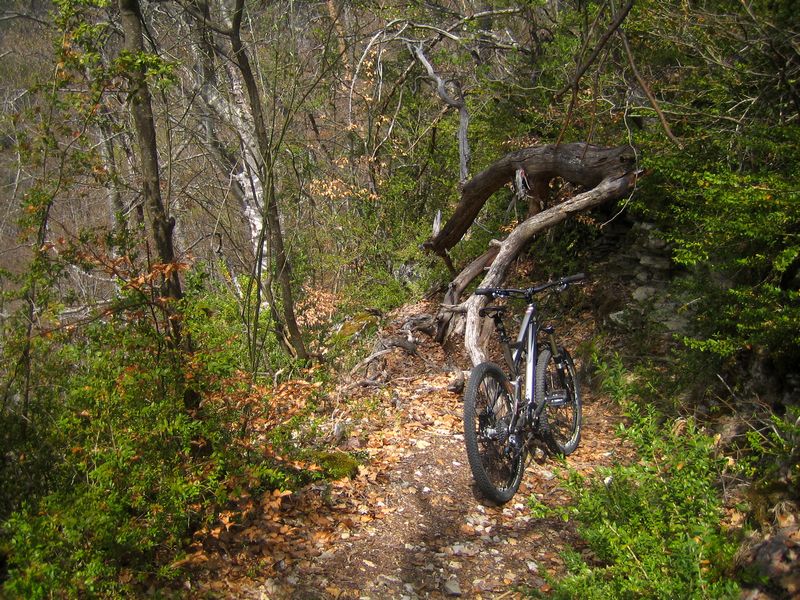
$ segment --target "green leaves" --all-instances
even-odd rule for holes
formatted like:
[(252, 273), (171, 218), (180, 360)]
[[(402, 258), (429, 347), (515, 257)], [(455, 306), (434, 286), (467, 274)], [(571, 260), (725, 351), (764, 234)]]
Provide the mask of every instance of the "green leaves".
[(122, 51), (113, 63), (112, 67), (115, 74), (123, 76), (133, 72), (144, 73), (145, 77), (154, 84), (162, 87), (174, 84), (177, 80), (176, 67), (175, 63), (166, 60), (155, 54), (147, 52), (133, 53)]
[(636, 446), (641, 457), (639, 463), (627, 466), (621, 465), (600, 473), (590, 482), (572, 477), (568, 483), (577, 503), (573, 513), (579, 524), (579, 531), (589, 544), (595, 559), (590, 566), (574, 555), (567, 560), (571, 575), (556, 583), (554, 598), (717, 598), (734, 597), (738, 588), (729, 577), (729, 568), (736, 545), (720, 531), (721, 504), (715, 485), (722, 463), (712, 452), (713, 440), (701, 432), (691, 418), (666, 421), (649, 405), (642, 408), (628, 404), (628, 411), (632, 421), (625, 434)]
[[(794, 270), (800, 250), (800, 182), (795, 169), (789, 174), (783, 172), (789, 157), (782, 153), (773, 171), (762, 168), (733, 170), (722, 156), (722, 140), (712, 140), (706, 148), (705, 159), (701, 157), (699, 147), (688, 148), (685, 154), (651, 156), (648, 162), (657, 171), (652, 182), (644, 181), (641, 201), (650, 205), (641, 211), (657, 221), (673, 246), (673, 260), (687, 269), (676, 281), (696, 301), (692, 304), (695, 332), (682, 340), (689, 348), (727, 359), (751, 348), (766, 349), (777, 363), (789, 364), (799, 356), (797, 342), (800, 337), (800, 307)], [(783, 146), (783, 140), (795, 139), (794, 127), (777, 128), (772, 143), (760, 140), (761, 128), (740, 136), (736, 143), (750, 148), (751, 158), (759, 155), (767, 161)]]

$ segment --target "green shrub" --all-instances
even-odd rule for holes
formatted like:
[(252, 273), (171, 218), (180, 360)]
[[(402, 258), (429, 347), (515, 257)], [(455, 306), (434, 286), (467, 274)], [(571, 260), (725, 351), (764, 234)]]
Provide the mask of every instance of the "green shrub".
[[(770, 498), (772, 492), (777, 493), (777, 498), (800, 498), (800, 408), (795, 406), (787, 409), (784, 415), (769, 414), (769, 419), (759, 426), (754, 426), (746, 432), (746, 446), (736, 466), (743, 475), (754, 482), (752, 498), (757, 498), (759, 504), (772, 503), (768, 508), (774, 508), (774, 499)], [(766, 511), (763, 506), (755, 507), (756, 518), (760, 521), (766, 519)]]
[(16, 458), (0, 464), (3, 482), (14, 483), (0, 489), (3, 524), (0, 528), (0, 547), (9, 567), (2, 591), (9, 596), (26, 598), (138, 596), (145, 585), (174, 576), (169, 567), (196, 529), (213, 519), (229, 498), (235, 499), (241, 480), (251, 481), (253, 486), (280, 487), (294, 480), (279, 463), (273, 464), (263, 451), (263, 439), (257, 448), (253, 443), (253, 406), (261, 423), (267, 421), (271, 411), (279, 410), (266, 398), (268, 387), (254, 386), (254, 377), (247, 374), (247, 351), (236, 299), (206, 287), (192, 274), (181, 312), (184, 339), (192, 338), (192, 350), (171, 344), (139, 305), (125, 300), (119, 310), (83, 328), (37, 338), (32, 350), (28, 419), (20, 418), (13, 405), (2, 413), (2, 456)]
[[(569, 574), (554, 584), (552, 598), (725, 598), (738, 596), (738, 586), (730, 576), (732, 558), (737, 546), (720, 528), (721, 500), (716, 486), (722, 465), (713, 448), (713, 439), (702, 432), (692, 419), (667, 420), (649, 404), (642, 407), (629, 401), (624, 404), (631, 424), (621, 428), (621, 433), (635, 444), (641, 460), (636, 464), (614, 466), (587, 480), (573, 473), (567, 484), (576, 503), (566, 514), (578, 521), (578, 530), (591, 549), (591, 560), (587, 562), (574, 552), (565, 556)], [(612, 369), (611, 375), (621, 378), (616, 388), (629, 395), (632, 384), (621, 369)]]
[(39, 410), (48, 412), (36, 431), (27, 432), (56, 458), (47, 472), (25, 472), (28, 477), (42, 480), (47, 493), (27, 499), (3, 526), (4, 535), (10, 539), (9, 578), (4, 589), (21, 597), (46, 597), (55, 592), (68, 597), (123, 594), (131, 590), (130, 586), (153, 575), (154, 566), (178, 551), (193, 528), (204, 518), (217, 498), (226, 466), (226, 457), (218, 452), (197, 452), (201, 446), (224, 449), (228, 435), (217, 414), (212, 410), (188, 411), (184, 402), (186, 375), (179, 351), (153, 343), (158, 337), (145, 321), (133, 325), (116, 318), (88, 329), (82, 337), (54, 350), (62, 363), (74, 366), (53, 384), (62, 391), (57, 403), (36, 403)]
[(685, 296), (690, 299), (694, 330), (683, 339), (690, 350), (713, 355), (723, 361), (742, 356), (754, 349), (769, 357), (780, 373), (791, 372), (800, 358), (800, 294), (798, 286), (800, 203), (798, 199), (797, 161), (790, 148), (795, 146), (799, 135), (797, 126), (778, 127), (767, 137), (761, 129), (747, 132), (736, 141), (746, 147), (754, 162), (736, 169), (724, 161), (730, 140), (703, 142), (680, 153), (652, 152), (645, 164), (653, 169), (653, 176), (643, 181), (640, 195), (635, 204), (636, 210), (656, 222), (672, 245), (674, 261), (685, 268), (679, 283)]

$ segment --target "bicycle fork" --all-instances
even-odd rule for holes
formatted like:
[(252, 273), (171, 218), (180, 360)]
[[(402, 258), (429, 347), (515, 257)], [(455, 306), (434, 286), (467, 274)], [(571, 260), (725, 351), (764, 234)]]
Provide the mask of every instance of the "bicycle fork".
[(553, 326), (548, 326), (542, 330), (548, 334), (548, 342), (551, 348), (552, 356), (554, 360), (558, 379), (558, 389), (554, 389), (555, 386), (551, 386), (551, 388), (545, 399), (548, 404), (555, 407), (564, 406), (569, 400), (569, 391), (566, 384), (567, 378), (567, 363), (556, 341)]

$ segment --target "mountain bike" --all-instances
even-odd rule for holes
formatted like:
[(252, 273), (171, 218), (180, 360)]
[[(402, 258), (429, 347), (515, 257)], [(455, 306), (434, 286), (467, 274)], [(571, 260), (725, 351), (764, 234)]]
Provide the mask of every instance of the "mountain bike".
[(541, 326), (533, 296), (547, 290), (563, 291), (569, 286), (585, 279), (585, 275), (581, 273), (524, 289), (504, 288), (478, 288), (475, 293), (493, 298), (524, 299), (527, 305), (516, 340), (511, 342), (502, 318), (509, 309), (508, 305), (490, 305), (480, 309), (479, 316), (493, 318), (507, 370), (492, 362), (483, 362), (472, 368), (464, 397), (464, 431), (467, 454), (474, 479), (481, 493), (493, 502), (504, 503), (511, 499), (519, 488), (529, 452), (542, 445), (552, 453), (565, 456), (571, 454), (579, 445), (582, 419), (580, 390), (574, 364), (570, 355), (556, 340), (554, 326)]

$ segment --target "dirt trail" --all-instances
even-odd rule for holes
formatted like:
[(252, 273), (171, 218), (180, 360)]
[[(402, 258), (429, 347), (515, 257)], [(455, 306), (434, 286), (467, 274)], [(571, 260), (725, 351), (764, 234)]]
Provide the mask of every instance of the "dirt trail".
[[(212, 544), (207, 541), (184, 586), (194, 596), (235, 598), (362, 599), (467, 598), (521, 598), (524, 587), (547, 591), (546, 574), (558, 574), (564, 568), (559, 554), (566, 546), (581, 547), (572, 523), (532, 516), (527, 501), (533, 495), (552, 508), (567, 500), (553, 460), (528, 465), (519, 493), (507, 505), (497, 506), (480, 498), (473, 485), (463, 443), (460, 395), (446, 390), (454, 376), (430, 367), (445, 361), (441, 347), (420, 335), (418, 349), (428, 362), (397, 349), (386, 356), (385, 373), (393, 374), (385, 388), (369, 392), (378, 405), (353, 424), (346, 445), (369, 457), (355, 479), (312, 485), (291, 495), (272, 494), (245, 502), (241, 514), (231, 516), (227, 528), (218, 528)], [(609, 402), (584, 389), (584, 431), (581, 446), (568, 460), (569, 465), (583, 473), (630, 458), (632, 453), (612, 433), (620, 418)]]

